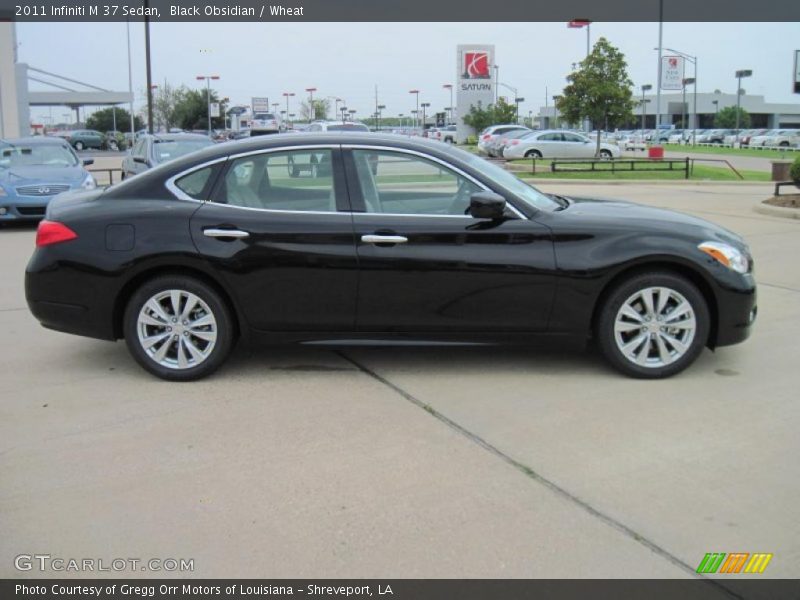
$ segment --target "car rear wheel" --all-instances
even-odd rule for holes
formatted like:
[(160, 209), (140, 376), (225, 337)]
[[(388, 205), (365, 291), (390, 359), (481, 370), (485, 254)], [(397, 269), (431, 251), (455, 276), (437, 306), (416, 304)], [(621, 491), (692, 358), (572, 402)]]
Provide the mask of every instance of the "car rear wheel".
[(599, 347), (609, 363), (624, 374), (639, 378), (661, 378), (673, 375), (688, 367), (698, 356), (707, 342), (710, 322), (709, 311), (702, 294), (690, 281), (680, 275), (664, 272), (637, 275), (621, 283), (609, 294), (600, 310), (595, 331)]
[(75, 149), (79, 151), (82, 151), (85, 147), (83, 143), (84, 142), (78, 141), (75, 144)]
[(194, 278), (182, 276), (163, 276), (148, 281), (134, 293), (127, 306), (124, 317), (124, 331), (126, 343), (130, 352), (139, 364), (151, 373), (163, 379), (174, 381), (187, 381), (199, 379), (212, 373), (224, 362), (231, 350), (234, 338), (234, 327), (231, 315), (225, 303), (216, 291), (208, 285)]
[(528, 158), (532, 158), (541, 159), (542, 155), (540, 151), (536, 150), (530, 150), (525, 153), (525, 157)]
[(609, 160), (612, 158), (612, 154), (609, 150), (603, 149), (601, 149), (599, 155), (600, 159), (603, 160)]

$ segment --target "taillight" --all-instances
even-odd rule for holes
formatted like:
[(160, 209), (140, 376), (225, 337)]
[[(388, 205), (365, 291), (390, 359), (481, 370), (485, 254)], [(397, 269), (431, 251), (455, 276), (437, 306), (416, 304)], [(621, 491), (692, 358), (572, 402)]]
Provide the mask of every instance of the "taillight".
[(521, 142), (520, 141), (516, 139), (509, 141), (509, 145), (517, 145)]
[(72, 240), (78, 237), (76, 233), (64, 224), (57, 222), (42, 220), (39, 224), (37, 231), (36, 242), (36, 247), (42, 247)]
[(482, 138), (483, 141), (486, 141), (492, 138), (491, 134), (485, 134)]

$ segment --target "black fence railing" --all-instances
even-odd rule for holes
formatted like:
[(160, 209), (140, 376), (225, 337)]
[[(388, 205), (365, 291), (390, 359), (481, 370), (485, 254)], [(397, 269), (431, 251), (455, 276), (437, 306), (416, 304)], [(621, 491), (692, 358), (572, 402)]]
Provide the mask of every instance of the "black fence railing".
[[(680, 159), (564, 159), (555, 159), (550, 162), (550, 171), (554, 173), (559, 172), (570, 172), (574, 173), (585, 172), (607, 172), (616, 173), (639, 172), (683, 172), (685, 180), (690, 178), (690, 158)], [(533, 168), (535, 173), (535, 162)]]
[[(115, 173), (119, 173), (118, 181), (122, 179), (122, 168), (99, 168), (97, 169), (88, 169), (89, 172), (92, 173), (99, 186), (107, 186), (115, 183)], [(99, 176), (94, 174), (101, 174), (105, 174), (105, 176)]]

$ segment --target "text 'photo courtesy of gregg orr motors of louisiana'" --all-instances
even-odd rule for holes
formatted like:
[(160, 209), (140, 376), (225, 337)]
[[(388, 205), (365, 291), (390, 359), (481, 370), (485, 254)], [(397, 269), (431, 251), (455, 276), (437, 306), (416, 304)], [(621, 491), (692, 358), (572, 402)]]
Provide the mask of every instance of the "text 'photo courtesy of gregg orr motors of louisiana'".
[(469, 598), (796, 598), (800, 531), (794, 458), (799, 452), (794, 357), (800, 328), (794, 315), (800, 286), (800, 3), (673, 0), (468, 4), (445, 0), (371, 3), (349, 0), (270, 4), (254, 0), (25, 3), (0, 0), (0, 439), (0, 598), (196, 598), (267, 596)]

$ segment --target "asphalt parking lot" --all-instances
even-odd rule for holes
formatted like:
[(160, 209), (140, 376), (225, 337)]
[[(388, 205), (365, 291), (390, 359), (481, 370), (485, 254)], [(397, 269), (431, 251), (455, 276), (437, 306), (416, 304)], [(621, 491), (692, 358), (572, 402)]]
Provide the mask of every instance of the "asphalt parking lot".
[[(625, 198), (697, 214), (743, 234), (753, 248), (759, 285), (759, 316), (752, 338), (742, 345), (704, 353), (689, 371), (666, 381), (635, 381), (611, 372), (596, 355), (517, 348), (369, 348), (334, 350), (302, 346), (238, 352), (215, 377), (191, 384), (166, 383), (149, 376), (130, 359), (123, 344), (90, 340), (44, 330), (27, 311), (23, 290), (23, 269), (33, 247), (33, 227), (0, 229), (0, 344), (4, 350), (0, 367), (0, 577), (58, 576), (62, 573), (17, 572), (12, 559), (20, 553), (45, 553), (66, 558), (192, 558), (195, 577), (690, 577), (706, 552), (769, 552), (775, 555), (762, 577), (797, 577), (800, 560), (800, 434), (797, 377), (800, 221), (755, 214), (753, 203), (771, 194), (770, 185), (649, 184), (585, 185), (555, 182), (540, 187), (565, 194)], [(188, 575), (184, 573), (145, 572), (138, 576)]]

